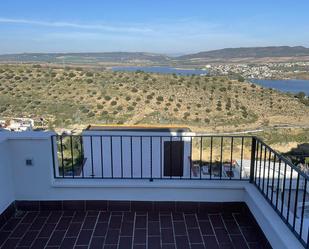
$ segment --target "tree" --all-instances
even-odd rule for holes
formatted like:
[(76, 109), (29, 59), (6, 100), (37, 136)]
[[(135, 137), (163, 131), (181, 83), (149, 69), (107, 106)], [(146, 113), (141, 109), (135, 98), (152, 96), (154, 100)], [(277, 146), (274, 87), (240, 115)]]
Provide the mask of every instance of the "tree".
[(296, 96), (298, 97), (296, 98), (303, 99), (307, 96), (306, 95), (305, 92), (299, 92)]
[(240, 82), (244, 82), (245, 81), (244, 76), (243, 78), (240, 74), (238, 77), (238, 81)]

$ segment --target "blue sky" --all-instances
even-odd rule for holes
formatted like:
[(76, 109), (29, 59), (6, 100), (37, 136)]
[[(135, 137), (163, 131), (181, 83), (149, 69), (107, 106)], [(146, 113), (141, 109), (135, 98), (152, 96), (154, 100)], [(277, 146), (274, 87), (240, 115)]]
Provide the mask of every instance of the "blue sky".
[(181, 54), (230, 47), (288, 45), (294, 46), (301, 45), (309, 47), (309, 0), (304, 0), (267, 0), (252, 1), (230, 0), (205, 1), (191, 0), (152, 0), (108, 0), (51, 0), (47, 1), (37, 0), (2, 0), (0, 4), (0, 53), (43, 52), (94, 52), (117, 51), (142, 51), (175, 54)]

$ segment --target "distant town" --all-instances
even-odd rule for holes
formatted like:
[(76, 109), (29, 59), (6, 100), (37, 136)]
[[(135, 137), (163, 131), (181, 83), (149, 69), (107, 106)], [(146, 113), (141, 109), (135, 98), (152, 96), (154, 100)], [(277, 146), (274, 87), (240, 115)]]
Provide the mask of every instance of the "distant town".
[(291, 62), (287, 63), (264, 63), (260, 64), (244, 63), (238, 64), (240, 63), (218, 64), (209, 64), (205, 66), (209, 74), (214, 76), (223, 75), (240, 75), (244, 78), (249, 79), (279, 79), (290, 78), (293, 74), (293, 76), (297, 76), (297, 74), (305, 73), (309, 73), (309, 62)]

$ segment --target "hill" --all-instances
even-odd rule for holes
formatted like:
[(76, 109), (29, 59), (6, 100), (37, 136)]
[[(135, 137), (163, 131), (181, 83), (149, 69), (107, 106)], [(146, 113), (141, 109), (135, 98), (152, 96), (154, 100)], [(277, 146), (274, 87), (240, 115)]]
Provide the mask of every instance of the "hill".
[(130, 63), (139, 62), (148, 63), (164, 63), (170, 59), (167, 56), (159, 54), (152, 53), (136, 52), (108, 52), (104, 53), (34, 53), (12, 54), (0, 55), (0, 62), (21, 62), (44, 63), (73, 63), (90, 64), (110, 62), (111, 63)]
[(166, 75), (143, 73), (131, 73), (106, 71), (94, 71), (78, 68), (65, 69), (45, 68), (35, 65), (0, 65), (0, 117), (13, 117), (30, 116), (36, 118), (42, 117), (49, 121), (49, 127), (68, 127), (74, 125), (84, 127), (90, 123), (123, 123), (127, 124), (156, 123), (164, 124), (168, 123), (188, 125), (194, 130), (212, 131), (247, 130), (262, 126), (271, 126), (283, 124), (301, 125), (309, 123), (309, 107), (304, 105), (297, 99), (271, 89), (267, 89), (247, 82), (241, 82), (223, 77)]
[(309, 56), (309, 49), (301, 46), (292, 47), (286, 46), (276, 46), (278, 47), (272, 46), (274, 47), (259, 47), (237, 48), (228, 48), (217, 50), (195, 53), (197, 54), (190, 54), (178, 57), (177, 60), (203, 60), (207, 61), (225, 59), (223, 60), (240, 59), (250, 59), (273, 58), (287, 58), (304, 57)]
[(260, 47), (238, 48), (228, 48), (217, 50), (202, 52), (176, 57), (170, 57), (166, 55), (153, 53), (137, 52), (116, 52), (94, 53), (35, 53), (13, 54), (0, 55), (0, 63), (15, 62), (36, 63), (73, 64), (106, 65), (115, 63), (120, 64), (139, 64), (143, 65), (147, 64), (156, 65), (170, 64), (174, 65), (191, 65), (210, 62), (235, 62), (239, 61), (252, 62), (275, 61), (281, 61), (300, 60), (309, 61), (309, 49), (301, 46), (292, 47), (284, 46), (280, 46), (276, 47)]

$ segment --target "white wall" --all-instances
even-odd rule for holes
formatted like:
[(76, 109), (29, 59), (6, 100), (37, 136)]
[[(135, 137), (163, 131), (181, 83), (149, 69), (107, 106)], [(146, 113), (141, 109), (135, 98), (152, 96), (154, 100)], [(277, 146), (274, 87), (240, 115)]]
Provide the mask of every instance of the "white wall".
[(13, 181), (12, 176), (12, 171), (10, 161), (10, 157), (8, 147), (8, 143), (6, 139), (6, 132), (0, 132), (0, 214), (15, 200), (14, 191)]
[[(27, 132), (23, 133), (15, 133), (9, 139), (7, 143), (11, 156), (11, 163), (14, 177), (15, 195), (16, 200), (133, 200), (158, 201), (163, 200), (186, 201), (242, 201), (244, 192), (243, 183), (219, 181), (221, 182), (212, 181), (192, 182), (185, 180), (171, 180), (167, 181), (161, 180), (154, 180), (152, 183), (147, 180), (141, 180), (85, 179), (53, 179), (53, 168), (51, 140), (51, 133), (35, 132)], [(30, 167), (25, 164), (26, 159), (32, 159), (34, 164)], [(194, 195), (191, 194), (194, 189)]]

